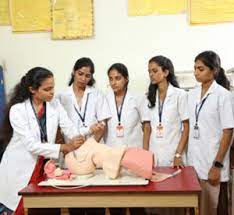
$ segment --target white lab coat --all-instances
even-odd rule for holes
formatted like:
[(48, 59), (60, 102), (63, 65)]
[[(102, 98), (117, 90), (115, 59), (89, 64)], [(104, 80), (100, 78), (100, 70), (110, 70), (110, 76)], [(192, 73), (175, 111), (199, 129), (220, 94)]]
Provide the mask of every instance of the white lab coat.
[(41, 155), (47, 158), (58, 158), (60, 149), (60, 144), (55, 144), (55, 139), (58, 126), (59, 125), (66, 136), (70, 138), (78, 134), (78, 132), (73, 125), (58, 100), (54, 100), (46, 103), (46, 122), (48, 143), (41, 143), (39, 126), (29, 99), (24, 102), (19, 103), (11, 107), (10, 112), (10, 122), (13, 128), (13, 135), (4, 153), (0, 166), (0, 202), (12, 210), (15, 210), (20, 200), (20, 196), (18, 196), (18, 192), (27, 185), (31, 177), (39, 155)]
[(72, 86), (70, 86), (67, 90), (58, 94), (58, 97), (65, 110), (66, 110), (69, 117), (73, 122), (74, 125), (76, 126), (80, 133), (83, 133), (82, 128), (83, 130), (82, 121), (76, 111), (77, 110), (79, 111), (82, 117), (83, 117), (88, 94), (89, 94), (89, 99), (87, 105), (86, 115), (85, 120), (85, 125), (88, 126), (84, 129), (88, 130), (91, 125), (99, 121), (101, 121), (107, 119), (111, 117), (109, 107), (105, 98), (105, 97), (100, 91), (93, 87), (87, 86), (86, 87), (82, 100), (81, 110), (77, 102)]
[[(188, 149), (188, 164), (194, 166), (200, 179), (207, 180), (209, 171), (212, 166), (214, 160), (220, 146), (220, 141), (223, 133), (223, 129), (232, 128), (234, 127), (234, 119), (232, 103), (232, 97), (230, 92), (218, 84), (214, 81), (206, 93), (203, 98), (207, 98), (203, 105), (199, 115), (198, 124), (199, 128), (200, 138), (198, 139), (193, 138), (193, 130), (195, 123), (195, 112), (196, 104), (200, 105), (201, 99), (201, 86), (199, 86), (189, 92), (189, 107), (190, 129)], [(229, 180), (229, 149), (224, 159), (223, 163), (224, 167), (222, 168), (221, 175), (221, 181), (223, 182)]]
[[(187, 93), (183, 90), (175, 87), (169, 84), (166, 96), (164, 102), (162, 116), (162, 125), (164, 129), (164, 134), (162, 138), (158, 138), (156, 134), (156, 129), (159, 123), (158, 106), (158, 95), (156, 92), (156, 100), (155, 107), (151, 108), (152, 109), (148, 108), (149, 118), (151, 125), (151, 134), (150, 141), (149, 150), (154, 153), (155, 161), (159, 166), (170, 166), (173, 164), (175, 153), (181, 137), (182, 131), (182, 121), (187, 120), (188, 118), (188, 106)], [(182, 156), (185, 164), (186, 162), (186, 156), (184, 152)]]
[(124, 136), (122, 137), (116, 137), (116, 127), (118, 124), (118, 119), (115, 100), (114, 92), (110, 91), (106, 96), (111, 112), (111, 117), (108, 121), (107, 126), (107, 131), (104, 140), (105, 143), (110, 146), (115, 146), (123, 144), (127, 145), (133, 147), (131, 146), (143, 147), (143, 135), (141, 122), (145, 121), (144, 119), (144, 115), (142, 112), (142, 98), (139, 98), (141, 97), (135, 95), (128, 90), (126, 95), (125, 98), (122, 110), (121, 119), (121, 124), (124, 128)]

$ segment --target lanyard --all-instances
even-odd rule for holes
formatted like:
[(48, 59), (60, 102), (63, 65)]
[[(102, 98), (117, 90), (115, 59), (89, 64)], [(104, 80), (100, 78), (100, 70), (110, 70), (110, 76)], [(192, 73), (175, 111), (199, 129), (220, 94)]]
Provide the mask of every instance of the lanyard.
[(43, 143), (48, 141), (47, 139), (47, 135), (46, 120), (46, 105), (44, 106), (45, 108), (45, 112), (44, 110), (43, 117), (41, 118), (45, 117), (45, 120), (43, 124), (42, 125), (42, 120), (39, 119), (34, 107), (31, 99), (30, 98), (31, 105), (37, 121), (40, 131), (41, 141)]
[(159, 93), (158, 94), (158, 110), (159, 120), (159, 124), (161, 124), (162, 120), (162, 116), (164, 103), (165, 99), (161, 102), (163, 103), (160, 102)]
[(86, 113), (87, 109), (87, 106), (89, 98), (89, 92), (87, 95), (87, 99), (86, 100), (84, 112), (83, 117), (78, 110), (77, 110), (75, 106), (74, 105), (75, 110), (79, 117), (82, 122), (83, 126), (86, 127), (85, 122)]
[(209, 93), (202, 101), (200, 106), (198, 110), (198, 108), (199, 104), (196, 104), (195, 113), (195, 118), (196, 120), (195, 125), (199, 124), (198, 123), (198, 120), (200, 112), (205, 102), (209, 95)]
[(127, 92), (127, 88), (126, 91), (122, 100), (121, 107), (120, 105), (120, 110), (118, 110), (118, 108), (116, 98), (115, 96), (115, 99), (116, 108), (118, 120), (118, 125), (121, 125), (121, 116), (124, 102)]

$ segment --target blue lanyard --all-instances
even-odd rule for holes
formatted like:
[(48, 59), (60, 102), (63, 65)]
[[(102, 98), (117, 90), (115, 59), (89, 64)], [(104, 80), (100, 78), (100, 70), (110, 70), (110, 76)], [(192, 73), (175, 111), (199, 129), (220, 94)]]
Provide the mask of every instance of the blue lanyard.
[(195, 120), (196, 120), (195, 124), (197, 127), (200, 112), (203, 106), (209, 95), (209, 93), (202, 101), (200, 106), (198, 110), (198, 108), (199, 104), (196, 104), (195, 113)]
[(162, 120), (162, 116), (164, 103), (165, 99), (161, 102), (163, 103), (160, 102), (159, 93), (158, 94), (158, 110), (159, 120), (159, 124), (161, 124)]
[(46, 103), (43, 104), (45, 108), (44, 111), (43, 115), (41, 119), (39, 119), (34, 107), (31, 99), (30, 98), (30, 102), (35, 116), (40, 130), (41, 142), (43, 143), (48, 141), (47, 136), (46, 120)]
[(122, 100), (121, 107), (120, 105), (120, 110), (118, 110), (117, 102), (116, 99), (116, 95), (115, 97), (115, 101), (117, 114), (118, 120), (118, 125), (121, 125), (121, 118), (123, 106), (125, 98), (127, 93), (127, 88), (126, 91)]
[(74, 104), (74, 106), (75, 110), (79, 117), (82, 122), (83, 126), (86, 127), (85, 122), (87, 107), (87, 106), (89, 98), (89, 94), (88, 92), (85, 106), (83, 117), (80, 113), (76, 108)]

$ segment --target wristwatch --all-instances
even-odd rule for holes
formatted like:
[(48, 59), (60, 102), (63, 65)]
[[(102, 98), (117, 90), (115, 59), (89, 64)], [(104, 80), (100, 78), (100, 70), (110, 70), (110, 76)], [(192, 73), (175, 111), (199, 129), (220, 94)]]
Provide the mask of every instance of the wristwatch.
[(181, 158), (181, 154), (177, 152), (175, 155), (175, 158)]
[(223, 168), (223, 164), (222, 163), (218, 161), (214, 161), (213, 164), (214, 167), (219, 168)]

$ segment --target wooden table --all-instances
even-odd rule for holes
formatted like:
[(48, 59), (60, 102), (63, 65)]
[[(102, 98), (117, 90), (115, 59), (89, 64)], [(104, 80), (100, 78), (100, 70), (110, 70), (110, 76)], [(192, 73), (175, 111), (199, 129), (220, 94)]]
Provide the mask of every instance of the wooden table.
[[(24, 204), (25, 214), (27, 214), (27, 208), (74, 208), (83, 207), (87, 208), (92, 207), (105, 207), (103, 208), (119, 207), (172, 207), (199, 208), (199, 199), (201, 188), (197, 176), (193, 167), (185, 167), (179, 175), (159, 183), (151, 182), (147, 185), (141, 186), (107, 186), (85, 187), (77, 189), (67, 190), (58, 189), (50, 187), (40, 187), (35, 184), (30, 184), (19, 192), (19, 195), (22, 195)], [(155, 170), (166, 173), (174, 172), (175, 170), (169, 167), (159, 167)]]

